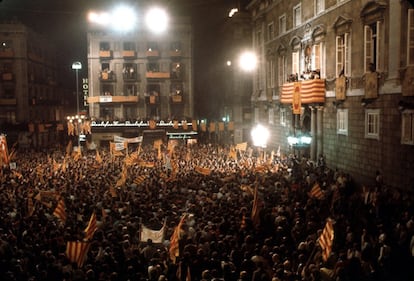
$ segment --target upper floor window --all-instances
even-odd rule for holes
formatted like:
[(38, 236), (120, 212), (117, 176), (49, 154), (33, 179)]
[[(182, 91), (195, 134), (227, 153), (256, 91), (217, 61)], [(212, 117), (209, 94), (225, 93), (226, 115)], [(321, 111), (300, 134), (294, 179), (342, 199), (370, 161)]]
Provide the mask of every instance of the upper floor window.
[(365, 72), (381, 70), (381, 63), (380, 58), (381, 50), (380, 45), (381, 47), (381, 22), (378, 21), (370, 25), (365, 25), (364, 28), (364, 68)]
[(336, 77), (338, 77), (342, 75), (349, 76), (350, 76), (350, 50), (351, 46), (350, 41), (350, 37), (349, 33), (345, 33), (336, 37)]
[(287, 120), (286, 113), (286, 109), (284, 108), (280, 108), (279, 115), (280, 113), (280, 125), (283, 127), (287, 126), (286, 125), (286, 118)]
[(407, 65), (414, 65), (414, 9), (408, 9), (408, 18), (407, 37)]
[(268, 88), (273, 88), (275, 85), (275, 78), (276, 80), (275, 73), (275, 62), (273, 58), (267, 61), (267, 72), (268, 80)]
[(299, 50), (294, 50), (292, 53), (292, 74), (299, 74), (300, 72), (299, 64), (300, 62), (300, 55)]
[(171, 43), (171, 50), (174, 51), (181, 51), (181, 42), (177, 41), (175, 41)]
[(365, 138), (378, 139), (379, 139), (380, 129), (380, 110), (378, 109), (366, 109), (365, 114)]
[(315, 0), (315, 15), (317, 15), (324, 11), (325, 9), (325, 0)]
[(402, 113), (402, 130), (401, 143), (403, 144), (407, 144), (414, 145), (414, 110), (404, 110)]
[(135, 51), (136, 49), (136, 47), (135, 42), (130, 42), (131, 41), (127, 42), (124, 42), (123, 45), (123, 50), (131, 51)]
[(324, 59), (324, 46), (323, 42), (320, 42), (313, 45), (312, 48), (311, 67), (311, 71), (316, 73), (314, 74), (320, 76), (318, 77), (313, 77), (316, 78), (321, 78), (322, 75), (323, 77), (324, 69), (323, 64), (325, 60)]
[(337, 134), (346, 135), (348, 135), (348, 109), (337, 109)]
[(0, 50), (6, 50), (12, 48), (12, 41), (8, 40), (3, 40), (5, 41), (1, 41), (0, 44)]
[(286, 57), (284, 56), (279, 56), (278, 59), (278, 82), (279, 86), (282, 86), (286, 81)]
[(272, 40), (274, 37), (274, 26), (273, 22), (272, 22), (268, 24), (268, 40)]
[(147, 49), (149, 51), (154, 51), (158, 50), (158, 46), (157, 42), (148, 42)]
[(110, 43), (108, 42), (100, 42), (100, 45), (99, 46), (101, 51), (106, 51), (110, 50)]
[(286, 16), (284, 13), (283, 15), (279, 17), (279, 35), (284, 34), (286, 31)]
[(293, 23), (294, 27), (301, 25), (302, 21), (301, 15), (302, 17), (301, 8), (301, 4), (297, 4), (293, 9)]

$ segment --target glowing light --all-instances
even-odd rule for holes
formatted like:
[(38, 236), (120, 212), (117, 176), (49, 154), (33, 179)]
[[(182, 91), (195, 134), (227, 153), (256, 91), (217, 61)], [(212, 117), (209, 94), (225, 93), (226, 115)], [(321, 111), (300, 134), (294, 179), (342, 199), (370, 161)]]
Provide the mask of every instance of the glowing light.
[(260, 124), (258, 125), (252, 129), (251, 134), (252, 139), (254, 147), (255, 146), (261, 147), (265, 147), (267, 146), (267, 142), (269, 138), (270, 134), (268, 129)]
[(148, 11), (146, 15), (145, 20), (147, 26), (152, 32), (156, 33), (160, 33), (164, 32), (167, 28), (168, 24), (168, 17), (167, 13), (163, 9), (156, 7), (154, 7)]
[(256, 55), (253, 52), (247, 51), (240, 55), (239, 61), (239, 65), (242, 70), (248, 71), (252, 71), (256, 69), (257, 65), (257, 59)]

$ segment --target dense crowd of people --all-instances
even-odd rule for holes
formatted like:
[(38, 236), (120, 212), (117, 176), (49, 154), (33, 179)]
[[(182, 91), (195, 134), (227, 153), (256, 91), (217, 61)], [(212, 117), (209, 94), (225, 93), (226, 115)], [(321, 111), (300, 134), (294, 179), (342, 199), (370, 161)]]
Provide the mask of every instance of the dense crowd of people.
[[(80, 157), (67, 156), (67, 152), (61, 150), (15, 154), (13, 167), (5, 166), (1, 169), (0, 203), (0, 268), (2, 280), (80, 280), (225, 281), (362, 280), (414, 280), (414, 201), (412, 191), (383, 185), (379, 179), (370, 186), (361, 186), (353, 181), (352, 176), (326, 166), (323, 160), (316, 163), (290, 155), (265, 155), (252, 151), (234, 151), (231, 147), (206, 144), (195, 144), (190, 146), (176, 146), (172, 149), (164, 145), (157, 149), (150, 145), (130, 149), (128, 155), (116, 156), (110, 150), (84, 151)], [(96, 214), (98, 227), (92, 238), (83, 264), (72, 262), (66, 254), (67, 241), (83, 241), (85, 228), (92, 214)], [(328, 220), (333, 223), (334, 235), (328, 258), (324, 259), (319, 241)], [(161, 229), (165, 222), (164, 243), (155, 243), (149, 239), (141, 242), (140, 231), (143, 225), (151, 229)], [(178, 256), (171, 258), (170, 248), (174, 231), (184, 215), (179, 231)], [(60, 199), (64, 202), (66, 219), (63, 221), (53, 213)], [(316, 186), (320, 187), (319, 195), (313, 195), (312, 189)]]

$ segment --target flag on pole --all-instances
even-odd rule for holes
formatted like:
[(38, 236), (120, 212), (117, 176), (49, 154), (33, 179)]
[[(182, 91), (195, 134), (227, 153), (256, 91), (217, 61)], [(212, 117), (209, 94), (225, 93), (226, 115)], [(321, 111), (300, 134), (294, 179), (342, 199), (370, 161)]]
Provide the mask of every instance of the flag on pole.
[(63, 199), (60, 199), (53, 213), (53, 215), (57, 217), (62, 223), (63, 224), (65, 224), (67, 216), (66, 218), (66, 216), (65, 203)]
[(103, 160), (101, 157), (99, 152), (97, 148), (96, 153), (96, 157), (95, 158), (98, 163), (98, 164), (102, 164)]
[(0, 134), (0, 163), (5, 164), (5, 165), (9, 164), (9, 156), (7, 142), (6, 136), (2, 134), (1, 136)]
[(94, 234), (98, 227), (97, 226), (97, 220), (95, 212), (93, 212), (91, 216), (87, 226), (84, 231), (85, 233), (85, 240), (89, 241), (90, 240), (92, 239)]
[(90, 245), (90, 243), (88, 242), (72, 241), (68, 241), (67, 244), (65, 253), (68, 259), (72, 262), (73, 262), (77, 263), (78, 267), (82, 268), (87, 256)]
[(183, 214), (178, 224), (175, 228), (173, 233), (170, 239), (169, 255), (171, 260), (175, 263), (176, 262), (176, 258), (180, 255), (179, 250), (179, 239), (181, 238), (181, 234), (180, 234), (182, 226), (184, 223), (187, 216), (186, 214)]
[(194, 168), (197, 173), (204, 175), (210, 175), (211, 173), (211, 169), (198, 166), (197, 166)]
[(333, 222), (329, 217), (328, 219), (320, 237), (319, 238), (319, 244), (322, 250), (322, 257), (324, 261), (327, 261), (331, 252), (334, 236)]
[(251, 217), (253, 225), (257, 228), (259, 226), (260, 222), (260, 212), (262, 207), (262, 203), (259, 197), (258, 190), (258, 183), (256, 183), (254, 191), (253, 207), (252, 208)]

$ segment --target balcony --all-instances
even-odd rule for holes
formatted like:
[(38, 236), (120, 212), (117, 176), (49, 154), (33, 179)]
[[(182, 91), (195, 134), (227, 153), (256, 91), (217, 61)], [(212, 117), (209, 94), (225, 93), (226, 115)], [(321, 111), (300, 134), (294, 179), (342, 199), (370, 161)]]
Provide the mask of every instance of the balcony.
[(123, 50), (122, 53), (123, 58), (126, 59), (132, 59), (136, 58), (136, 51), (132, 50)]
[(173, 104), (181, 104), (183, 103), (183, 99), (182, 95), (172, 95), (170, 98), (170, 102)]
[(146, 73), (146, 78), (149, 79), (169, 79), (170, 77), (170, 73), (168, 72), (156, 72), (150, 71)]
[(6, 73), (2, 73), (1, 76), (1, 80), (5, 82), (9, 81), (10, 82), (14, 80), (14, 76), (13, 73), (9, 72), (4, 72)]
[(145, 97), (145, 103), (149, 105), (154, 105), (159, 104), (160, 100), (159, 96), (154, 95), (150, 95)]
[(1, 49), (0, 52), (0, 58), (10, 58), (14, 57), (14, 53), (13, 49)]
[(101, 50), (100, 49), (99, 54), (100, 59), (111, 59), (113, 56), (112, 50)]
[(134, 72), (135, 73), (123, 73), (123, 80), (127, 82), (138, 81), (140, 80), (140, 75), (138, 73)]
[(295, 93), (299, 93), (300, 101), (302, 104), (319, 103), (325, 103), (325, 79), (309, 79), (311, 80), (306, 80), (295, 82), (287, 83), (283, 84), (280, 98), (280, 102), (286, 104), (293, 103), (293, 98)]
[(182, 51), (180, 50), (171, 50), (169, 53), (169, 54), (171, 58), (180, 58), (182, 55)]
[(109, 82), (114, 81), (116, 80), (116, 76), (114, 72), (112, 71), (104, 71), (102, 72), (101, 72), (99, 77), (101, 81), (105, 81)]
[(88, 96), (87, 101), (89, 104), (96, 103), (138, 103), (139, 101), (139, 96), (118, 96), (104, 95), (102, 96), (97, 96), (89, 97)]
[(160, 54), (159, 50), (147, 50), (146, 52), (146, 56), (149, 58), (156, 58), (160, 56)]
[(13, 106), (17, 105), (17, 99), (15, 98), (0, 98), (0, 106)]

